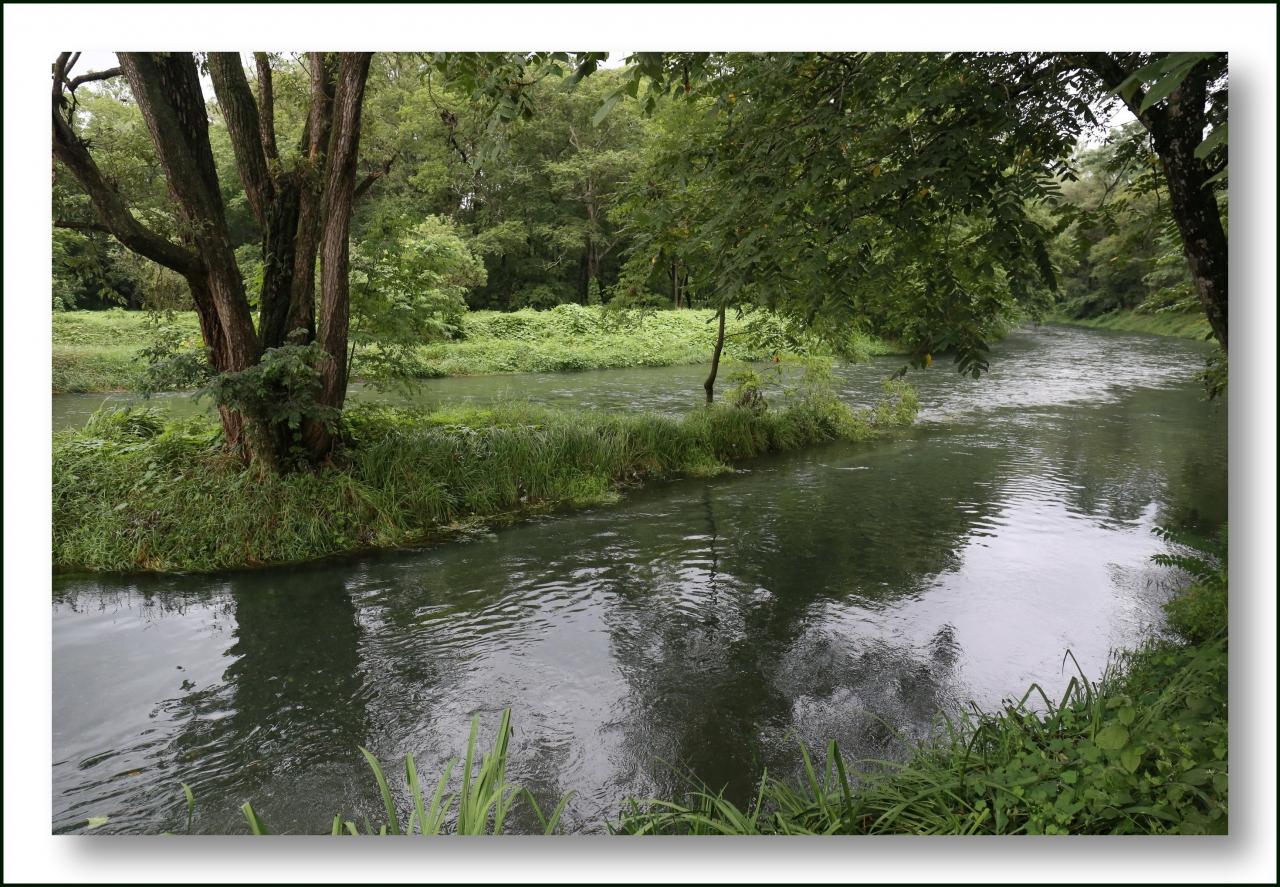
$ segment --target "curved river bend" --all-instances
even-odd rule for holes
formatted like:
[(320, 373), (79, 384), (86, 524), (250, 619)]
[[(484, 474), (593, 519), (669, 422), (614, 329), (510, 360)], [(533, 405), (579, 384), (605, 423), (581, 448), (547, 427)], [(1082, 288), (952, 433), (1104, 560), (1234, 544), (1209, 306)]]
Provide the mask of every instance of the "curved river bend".
[[(745, 802), (760, 771), (794, 773), (799, 740), (817, 746), (834, 737), (852, 758), (884, 758), (928, 730), (938, 712), (995, 704), (1035, 682), (1060, 689), (1075, 668), (1062, 662), (1068, 649), (1090, 677), (1100, 675), (1112, 648), (1133, 642), (1159, 618), (1173, 579), (1151, 564), (1157, 524), (1189, 521), (1211, 529), (1226, 519), (1226, 407), (1206, 402), (1193, 377), (1205, 358), (1199, 343), (1061, 327), (1018, 331), (996, 348), (989, 377), (969, 381), (942, 365), (913, 376), (923, 404), (920, 426), (892, 443), (830, 446), (752, 463), (731, 476), (650, 486), (614, 506), (540, 518), (464, 544), (217, 575), (54, 576), (54, 830), (79, 831), (91, 815), (111, 817), (97, 832), (177, 832), (186, 826), (180, 780), (198, 796), (196, 831), (244, 831), (238, 807), (247, 798), (276, 832), (325, 830), (334, 813), (380, 819), (381, 801), (357, 746), (366, 745), (393, 771), (408, 751), (429, 775), (460, 751), (473, 712), (491, 732), (503, 707), (513, 708), (512, 775), (547, 805), (572, 790), (565, 823), (571, 830), (598, 830), (628, 796), (676, 795), (685, 770)], [(423, 398), (490, 398), (511, 389), (531, 399), (612, 408), (684, 409), (696, 402), (702, 367), (431, 381)], [(870, 401), (894, 360), (839, 370), (848, 400)], [(55, 413), (74, 423), (77, 403), (55, 400)]]

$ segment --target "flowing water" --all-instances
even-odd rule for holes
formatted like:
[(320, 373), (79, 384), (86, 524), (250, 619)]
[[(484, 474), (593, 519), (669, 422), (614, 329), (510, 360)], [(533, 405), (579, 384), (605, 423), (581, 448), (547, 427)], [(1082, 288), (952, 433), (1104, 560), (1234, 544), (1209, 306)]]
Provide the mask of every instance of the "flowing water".
[[(1206, 402), (1194, 378), (1205, 352), (1196, 342), (1059, 327), (1016, 332), (995, 349), (990, 375), (963, 379), (944, 364), (912, 376), (923, 401), (919, 426), (893, 442), (834, 445), (752, 462), (730, 476), (653, 485), (612, 506), (540, 518), (466, 543), (217, 575), (57, 576), (53, 579), (54, 830), (79, 831), (91, 815), (111, 817), (98, 831), (153, 832), (185, 828), (184, 780), (197, 794), (196, 831), (244, 831), (238, 808), (246, 798), (277, 831), (316, 831), (338, 813), (382, 819), (380, 799), (358, 746), (368, 747), (394, 772), (409, 751), (423, 773), (436, 773), (463, 748), (468, 718), (479, 713), (484, 741), (505, 706), (514, 709), (510, 773), (547, 807), (571, 790), (565, 825), (576, 831), (599, 830), (628, 797), (677, 795), (689, 773), (745, 802), (760, 772), (794, 773), (801, 741), (814, 747), (834, 738), (851, 758), (885, 758), (928, 730), (939, 712), (996, 705), (1035, 682), (1060, 689), (1078, 667), (1097, 678), (1110, 654), (1158, 624), (1173, 579), (1148, 559), (1162, 547), (1151, 529), (1167, 522), (1214, 528), (1226, 519), (1226, 407)], [(424, 398), (485, 400), (510, 390), (531, 399), (601, 407), (679, 410), (696, 403), (701, 367), (432, 381)], [(869, 402), (894, 360), (840, 369), (847, 398)], [(71, 416), (73, 401), (55, 399), (55, 415)]]

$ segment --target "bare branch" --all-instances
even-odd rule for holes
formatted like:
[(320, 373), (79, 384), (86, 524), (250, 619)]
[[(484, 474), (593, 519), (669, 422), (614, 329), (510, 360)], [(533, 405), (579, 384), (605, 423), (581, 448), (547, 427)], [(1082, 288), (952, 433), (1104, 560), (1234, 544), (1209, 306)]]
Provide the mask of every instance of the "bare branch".
[(92, 72), (81, 75), (71, 80), (67, 84), (69, 91), (73, 92), (81, 85), (85, 83), (110, 79), (123, 74), (123, 69), (118, 66), (116, 67), (96, 72)]

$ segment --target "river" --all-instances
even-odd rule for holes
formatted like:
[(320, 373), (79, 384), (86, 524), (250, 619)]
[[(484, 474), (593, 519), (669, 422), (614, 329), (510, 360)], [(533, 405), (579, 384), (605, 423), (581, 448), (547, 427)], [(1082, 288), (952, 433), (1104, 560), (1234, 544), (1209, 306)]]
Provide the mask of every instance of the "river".
[[(611, 506), (547, 516), (463, 543), (215, 575), (60, 575), (53, 578), (53, 823), (55, 831), (80, 831), (89, 816), (110, 817), (96, 833), (180, 831), (185, 825), (184, 780), (198, 797), (195, 831), (244, 831), (238, 807), (247, 799), (275, 831), (325, 830), (334, 813), (382, 819), (379, 795), (357, 746), (365, 745), (396, 773), (406, 752), (430, 775), (461, 751), (472, 714), (491, 732), (503, 707), (514, 709), (510, 775), (548, 805), (572, 791), (564, 822), (571, 831), (599, 831), (628, 796), (676, 795), (689, 773), (743, 802), (761, 773), (793, 774), (801, 741), (816, 749), (831, 738), (854, 760), (893, 757), (945, 712), (996, 705), (1035, 682), (1059, 691), (1078, 667), (1100, 676), (1110, 652), (1157, 626), (1174, 578), (1149, 560), (1162, 547), (1152, 528), (1175, 521), (1212, 529), (1226, 520), (1226, 405), (1206, 402), (1194, 376), (1205, 356), (1199, 342), (1046, 325), (1016, 332), (994, 348), (991, 372), (979, 381), (960, 377), (945, 362), (911, 376), (921, 393), (922, 419), (909, 434), (889, 442), (833, 445), (748, 463), (732, 475), (652, 485)], [(697, 403), (702, 367), (436, 380), (426, 385), (422, 400), (488, 399), (509, 391), (530, 399), (606, 408), (682, 410)], [(847, 399), (867, 403), (896, 361), (884, 359), (838, 371)], [(83, 421), (84, 395), (55, 396), (55, 425)]]

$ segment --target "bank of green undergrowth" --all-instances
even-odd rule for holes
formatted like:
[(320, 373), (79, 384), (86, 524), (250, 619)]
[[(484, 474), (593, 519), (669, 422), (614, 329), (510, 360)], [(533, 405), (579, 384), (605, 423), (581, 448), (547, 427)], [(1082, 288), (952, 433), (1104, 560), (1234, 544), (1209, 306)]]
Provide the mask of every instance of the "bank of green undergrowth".
[[(708, 310), (613, 311), (568, 303), (549, 310), (526, 309), (514, 312), (477, 311), (464, 315), (459, 339), (422, 344), (409, 361), (397, 360), (396, 366), (416, 377), (524, 372), (548, 372), (704, 363), (709, 360), (715, 341), (714, 313)], [(111, 311), (62, 312), (53, 314), (53, 392), (118, 391), (136, 386), (143, 365), (138, 355), (154, 336), (146, 312)], [(777, 318), (762, 312), (741, 319), (730, 313), (726, 326), (725, 356), (744, 361), (764, 360), (775, 356), (833, 355), (855, 360), (895, 352), (891, 344), (860, 333), (851, 333), (835, 347), (795, 332)], [(185, 334), (191, 345), (199, 344), (198, 326), (193, 312), (178, 312), (162, 320)], [(368, 350), (357, 352), (354, 370), (357, 377), (376, 377), (387, 362), (372, 360)]]
[(1073, 318), (1061, 313), (1048, 318), (1053, 322), (1102, 329), (1129, 332), (1138, 332), (1164, 336), (1201, 340), (1209, 338), (1210, 328), (1202, 312), (1147, 312), (1132, 310), (1121, 310), (1091, 318)]
[(302, 560), (345, 551), (405, 545), (471, 522), (502, 521), (531, 510), (610, 501), (625, 487), (649, 478), (715, 474), (744, 459), (833, 440), (865, 440), (912, 422), (916, 407), (914, 393), (902, 383), (887, 384), (890, 390), (875, 408), (853, 410), (838, 401), (820, 384), (802, 385), (777, 408), (757, 410), (719, 404), (678, 417), (553, 410), (523, 404), (420, 412), (370, 407), (350, 409), (343, 420), (345, 444), (332, 468), (282, 476), (245, 468), (221, 449), (218, 430), (205, 417), (167, 424), (152, 413), (126, 411), (97, 414), (82, 430), (55, 434), (53, 450), (53, 561), (56, 568), (92, 570), (202, 570)]

